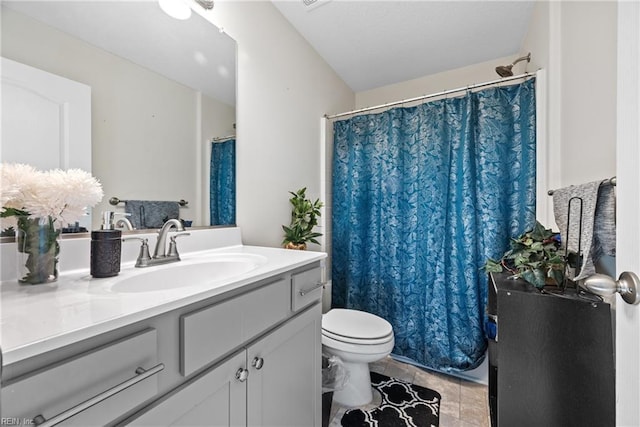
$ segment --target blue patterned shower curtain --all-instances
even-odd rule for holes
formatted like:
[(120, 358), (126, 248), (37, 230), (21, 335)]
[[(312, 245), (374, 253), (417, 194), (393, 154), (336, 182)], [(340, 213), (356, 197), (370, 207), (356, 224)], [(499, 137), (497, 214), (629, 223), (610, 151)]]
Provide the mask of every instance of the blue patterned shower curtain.
[(472, 369), (481, 363), (486, 347), (483, 329), (487, 294), (486, 274), (480, 269), (488, 257), (499, 257), (508, 247), (510, 237), (519, 235), (535, 224), (535, 177), (536, 167), (535, 82), (531, 80), (516, 85), (491, 88), (456, 98), (439, 100), (408, 108), (396, 108), (377, 114), (358, 116), (334, 123), (332, 280), (333, 306), (365, 310), (387, 319), (393, 325), (396, 341), (394, 353), (431, 368), (444, 371)]
[(223, 142), (213, 142), (212, 145), (210, 169), (210, 225), (230, 225), (235, 224), (236, 218), (236, 197), (235, 193), (236, 189), (235, 175), (235, 139), (231, 139)]

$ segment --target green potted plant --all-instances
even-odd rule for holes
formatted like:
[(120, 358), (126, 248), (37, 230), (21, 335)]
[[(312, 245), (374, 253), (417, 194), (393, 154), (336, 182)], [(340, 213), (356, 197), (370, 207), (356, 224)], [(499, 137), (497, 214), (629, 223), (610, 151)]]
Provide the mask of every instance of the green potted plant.
[(541, 289), (546, 285), (554, 285), (563, 287), (565, 261), (559, 252), (560, 244), (556, 234), (536, 221), (535, 227), (531, 230), (524, 233), (517, 238), (511, 240), (510, 249), (498, 260), (488, 259), (484, 267), (488, 273), (499, 273), (505, 270)]
[(324, 204), (318, 199), (314, 202), (306, 198), (306, 187), (294, 192), (289, 192), (293, 196), (289, 200), (292, 206), (291, 218), (291, 222), (289, 226), (282, 225), (285, 235), (282, 243), (285, 248), (305, 250), (307, 242), (319, 244), (316, 238), (323, 235), (312, 230), (317, 224), (317, 218), (321, 216), (320, 210)]

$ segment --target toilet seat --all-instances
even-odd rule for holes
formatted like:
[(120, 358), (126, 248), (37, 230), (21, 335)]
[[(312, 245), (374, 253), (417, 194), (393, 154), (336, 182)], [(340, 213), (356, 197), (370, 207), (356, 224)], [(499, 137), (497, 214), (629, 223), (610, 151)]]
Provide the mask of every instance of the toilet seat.
[(334, 340), (347, 343), (365, 345), (385, 344), (386, 343), (393, 339), (393, 333), (383, 337), (372, 339), (365, 339), (353, 337), (350, 337), (338, 334), (322, 329), (322, 335), (333, 339)]
[(357, 310), (347, 309), (333, 309), (323, 315), (322, 322), (322, 331), (331, 334), (339, 340), (349, 340), (346, 342), (354, 342), (352, 340), (371, 342), (367, 340), (383, 340), (385, 343), (389, 336), (393, 334), (393, 330), (391, 325), (388, 321), (370, 313)]
[(393, 335), (392, 334), (386, 342), (375, 344), (351, 343), (335, 339), (323, 333), (321, 337), (321, 342), (324, 347), (329, 348), (331, 353), (341, 352), (345, 352), (357, 355), (367, 355), (371, 356), (376, 355), (382, 355), (379, 357), (383, 357), (389, 354), (393, 349), (395, 342)]

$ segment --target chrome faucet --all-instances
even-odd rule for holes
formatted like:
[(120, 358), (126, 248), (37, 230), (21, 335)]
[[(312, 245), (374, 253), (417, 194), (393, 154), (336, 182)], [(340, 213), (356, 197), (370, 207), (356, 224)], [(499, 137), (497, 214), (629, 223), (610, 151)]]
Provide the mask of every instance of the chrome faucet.
[[(182, 223), (176, 219), (168, 219), (159, 231), (156, 245), (153, 257), (149, 256), (149, 250), (146, 238), (130, 237), (122, 239), (123, 241), (132, 240), (141, 240), (142, 244), (138, 258), (135, 265), (137, 267), (146, 267), (180, 261), (180, 258), (177, 250), (176, 237), (190, 235), (190, 233), (185, 233)], [(170, 237), (170, 242), (168, 252), (166, 246), (167, 234), (175, 227), (178, 233)]]
[(167, 256), (166, 249), (166, 239), (169, 231), (175, 226), (177, 232), (181, 232), (185, 230), (181, 222), (177, 219), (169, 219), (164, 223), (162, 227), (159, 231), (156, 246), (154, 252), (153, 258), (159, 258)]

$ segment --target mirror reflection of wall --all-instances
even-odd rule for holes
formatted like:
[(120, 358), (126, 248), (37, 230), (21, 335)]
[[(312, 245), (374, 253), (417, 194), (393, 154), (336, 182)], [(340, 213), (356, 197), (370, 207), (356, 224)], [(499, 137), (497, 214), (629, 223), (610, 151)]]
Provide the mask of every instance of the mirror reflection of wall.
[(176, 20), (163, 13), (156, 2), (9, 2), (2, 5), (2, 55), (10, 59), (91, 86), (92, 146), (92, 172), (103, 184), (105, 198), (94, 210), (93, 228), (99, 227), (99, 211), (112, 210), (125, 212), (122, 204), (115, 207), (109, 204), (109, 198), (148, 200), (188, 200), (188, 205), (180, 210), (180, 217), (197, 225), (210, 225), (210, 174), (211, 138), (235, 134), (235, 42), (195, 12), (188, 21)]

